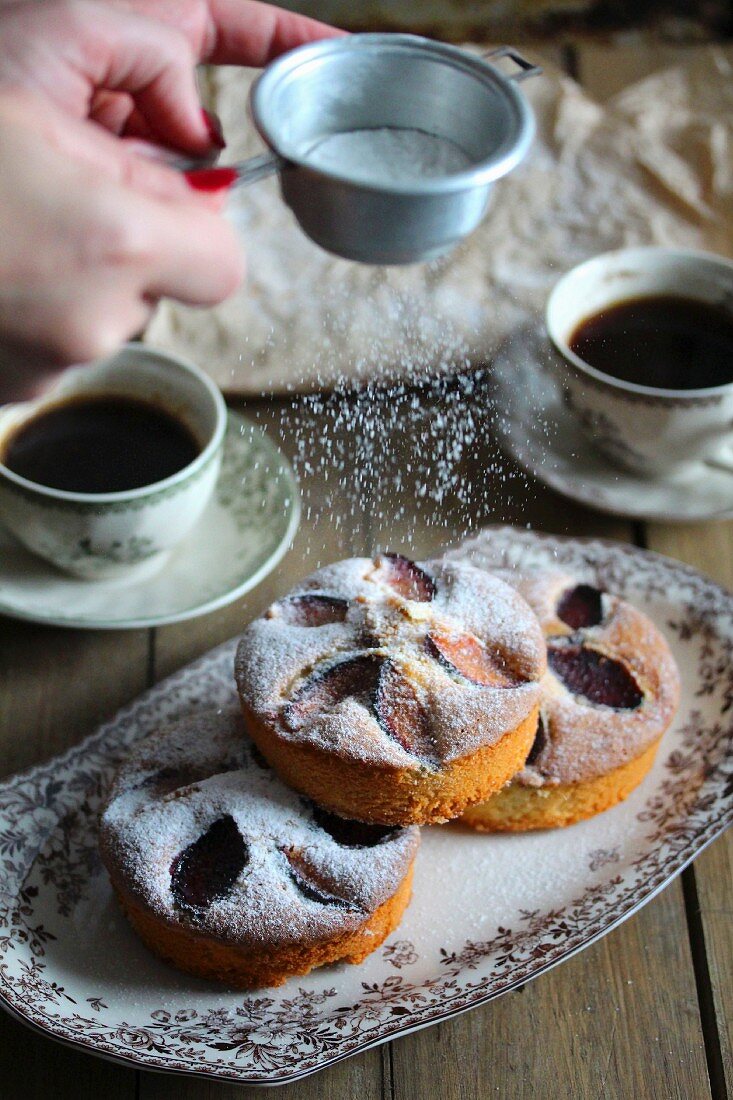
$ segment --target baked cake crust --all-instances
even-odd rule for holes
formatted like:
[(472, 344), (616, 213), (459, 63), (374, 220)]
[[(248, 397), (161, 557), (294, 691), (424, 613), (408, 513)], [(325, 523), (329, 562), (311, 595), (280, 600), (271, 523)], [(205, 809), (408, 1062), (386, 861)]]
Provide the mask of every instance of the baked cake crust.
[(335, 812), (366, 821), (396, 824), (439, 822), (455, 817), (468, 805), (496, 791), (519, 769), (530, 750), (537, 724), (540, 680), (546, 668), (545, 645), (537, 620), (521, 596), (492, 575), (462, 563), (415, 563), (394, 554), (349, 560), (318, 570), (246, 629), (238, 647), (235, 672), (247, 728), (261, 751), (286, 782)]
[(376, 948), (398, 923), (409, 900), (413, 861), (419, 844), (418, 830), (375, 827), (335, 818), (288, 790), (260, 757), (247, 736), (237, 710), (227, 714), (209, 713), (190, 717), (137, 743), (117, 774), (101, 818), (99, 847), (120, 904), (144, 942), (162, 957), (185, 971), (243, 988), (277, 984), (329, 961), (359, 961)]
[(680, 689), (678, 669), (666, 641), (650, 619), (626, 601), (558, 570), (522, 576), (504, 575), (515, 584), (537, 615), (547, 639), (549, 664), (542, 685), (539, 732), (525, 765), (508, 785), (486, 802), (469, 808), (461, 821), (484, 831), (535, 829), (565, 825), (597, 814), (627, 797), (652, 767), (660, 739), (676, 714)]

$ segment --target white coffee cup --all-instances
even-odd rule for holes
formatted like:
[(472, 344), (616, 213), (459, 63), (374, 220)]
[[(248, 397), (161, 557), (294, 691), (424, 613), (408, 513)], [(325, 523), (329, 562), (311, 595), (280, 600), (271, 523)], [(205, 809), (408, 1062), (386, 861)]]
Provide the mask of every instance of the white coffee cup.
[(218, 388), (199, 368), (181, 358), (130, 343), (109, 359), (64, 372), (58, 384), (37, 400), (0, 407), (0, 456), (8, 436), (22, 424), (46, 409), (73, 398), (100, 395), (134, 398), (151, 402), (178, 418), (191, 432), (201, 448), (196, 458), (178, 472), (153, 484), (126, 491), (106, 493), (81, 493), (54, 489), (26, 479), (0, 463), (0, 519), (25, 546), (63, 571), (85, 579), (150, 575), (162, 565), (170, 552), (196, 524), (211, 496), (220, 469), (227, 410)]
[(604, 309), (629, 299), (670, 294), (702, 301), (733, 313), (733, 262), (722, 257), (698, 251), (653, 247), (639, 247), (602, 254), (572, 269), (558, 281), (548, 300), (545, 317), (547, 330), (556, 351), (551, 364), (561, 380), (567, 403), (575, 413), (585, 433), (607, 458), (622, 468), (649, 477), (689, 473), (690, 468), (706, 464), (733, 471), (733, 382), (710, 388), (677, 390), (651, 387), (621, 380), (592, 367), (573, 352), (568, 342), (581, 322)]

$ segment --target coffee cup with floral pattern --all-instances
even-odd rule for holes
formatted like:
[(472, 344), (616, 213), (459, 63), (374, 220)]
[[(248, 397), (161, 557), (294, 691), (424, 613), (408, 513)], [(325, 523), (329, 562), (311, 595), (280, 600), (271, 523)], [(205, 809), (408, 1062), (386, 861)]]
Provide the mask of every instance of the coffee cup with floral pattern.
[(37, 400), (0, 407), (0, 459), (9, 438), (27, 421), (61, 402), (92, 397), (118, 397), (151, 402), (178, 419), (195, 438), (199, 450), (194, 460), (164, 480), (125, 491), (105, 493), (82, 493), (56, 489), (29, 480), (0, 463), (0, 521), (29, 549), (63, 571), (84, 579), (146, 577), (162, 566), (172, 549), (189, 533), (199, 519), (214, 489), (220, 468), (226, 424), (226, 409), (221, 393), (201, 369), (183, 359), (136, 344), (130, 344), (108, 359), (66, 371), (57, 384)]
[(566, 401), (592, 443), (615, 465), (648, 478), (685, 475), (706, 464), (733, 471), (733, 361), (731, 365), (731, 383), (707, 388), (667, 389), (637, 384), (600, 371), (579, 357), (570, 346), (572, 335), (583, 320), (626, 300), (665, 295), (695, 299), (733, 314), (733, 262), (723, 257), (698, 251), (656, 247), (638, 247), (602, 254), (572, 269), (559, 280), (549, 297), (544, 318), (552, 349), (551, 368), (560, 381)]

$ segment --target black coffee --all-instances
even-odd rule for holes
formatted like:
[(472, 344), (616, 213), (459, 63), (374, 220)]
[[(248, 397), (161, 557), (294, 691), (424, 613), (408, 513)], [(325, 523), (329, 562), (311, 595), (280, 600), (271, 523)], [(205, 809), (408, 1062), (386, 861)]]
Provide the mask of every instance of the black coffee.
[(21, 425), (5, 445), (2, 461), (10, 470), (34, 482), (56, 489), (85, 493), (102, 493), (124, 491), (155, 483), (177, 472), (196, 458), (201, 449), (190, 430), (172, 415), (152, 403), (124, 397), (74, 398), (51, 408)]
[(686, 390), (719, 386), (733, 381), (733, 317), (722, 309), (693, 299), (674, 295), (659, 295), (626, 300), (611, 306), (581, 322), (569, 338), (569, 346), (584, 362), (615, 378), (649, 387)]

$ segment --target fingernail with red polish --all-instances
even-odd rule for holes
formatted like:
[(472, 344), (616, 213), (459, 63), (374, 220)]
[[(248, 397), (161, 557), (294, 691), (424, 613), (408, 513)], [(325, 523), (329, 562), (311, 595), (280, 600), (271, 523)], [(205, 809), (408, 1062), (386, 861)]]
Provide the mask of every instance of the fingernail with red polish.
[(226, 142), (224, 138), (219, 120), (213, 115), (205, 109), (202, 109), (202, 116), (205, 123), (210, 140), (217, 148), (222, 149), (226, 148)]
[(189, 171), (184, 174), (189, 186), (198, 191), (211, 193), (230, 188), (237, 178), (237, 173), (235, 169), (230, 167), (217, 167), (206, 169), (197, 169)]

